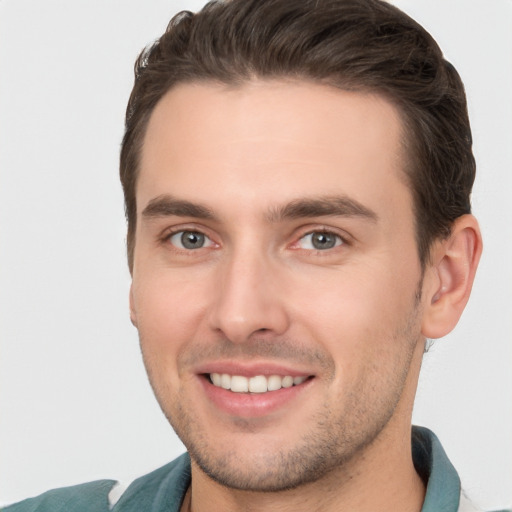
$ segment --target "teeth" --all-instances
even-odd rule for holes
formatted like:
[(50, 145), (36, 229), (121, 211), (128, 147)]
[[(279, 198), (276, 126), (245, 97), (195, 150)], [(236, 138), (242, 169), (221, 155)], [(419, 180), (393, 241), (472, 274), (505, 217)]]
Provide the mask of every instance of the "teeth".
[(250, 378), (248, 382), (248, 388), (250, 392), (255, 393), (262, 393), (266, 392), (268, 388), (267, 379), (263, 376), (256, 376), (251, 378)]
[(268, 391), (273, 391), (281, 389), (282, 385), (282, 378), (279, 376), (273, 375), (275, 376), (270, 376), (267, 380), (267, 387)]
[(232, 392), (245, 393), (249, 392), (254, 393), (264, 393), (268, 391), (275, 391), (284, 388), (288, 388), (302, 383), (308, 378), (304, 376), (298, 377), (273, 375), (268, 377), (261, 375), (248, 378), (243, 376), (214, 373), (210, 373), (210, 381), (217, 387), (221, 387)]
[(231, 379), (231, 391), (236, 392), (248, 392), (249, 390), (249, 382), (247, 378), (242, 376), (232, 376)]
[(293, 386), (293, 377), (289, 376), (285, 376), (282, 380), (282, 387), (284, 388), (288, 388)]
[(231, 377), (227, 374), (222, 374), (221, 377), (221, 384), (220, 382), (221, 387), (228, 390), (231, 389)]

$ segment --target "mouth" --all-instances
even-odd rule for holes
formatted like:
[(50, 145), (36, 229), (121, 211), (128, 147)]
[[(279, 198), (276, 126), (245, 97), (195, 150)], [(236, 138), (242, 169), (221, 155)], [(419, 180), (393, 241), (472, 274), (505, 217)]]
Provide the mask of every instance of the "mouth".
[(248, 377), (240, 375), (232, 375), (225, 373), (211, 373), (205, 375), (213, 386), (236, 393), (251, 393), (262, 394), (277, 391), (284, 388), (289, 388), (300, 385), (312, 377), (308, 376), (272, 375), (268, 376), (262, 375), (257, 375), (252, 377)]
[(213, 406), (214, 414), (223, 413), (232, 418), (261, 418), (274, 416), (280, 412), (284, 413), (296, 410), (298, 397), (302, 395), (304, 403), (304, 396), (311, 396), (311, 392), (315, 387), (316, 375), (308, 372), (273, 363), (262, 362), (249, 364), (232, 361), (223, 361), (208, 364), (196, 370), (199, 383), (209, 406)]

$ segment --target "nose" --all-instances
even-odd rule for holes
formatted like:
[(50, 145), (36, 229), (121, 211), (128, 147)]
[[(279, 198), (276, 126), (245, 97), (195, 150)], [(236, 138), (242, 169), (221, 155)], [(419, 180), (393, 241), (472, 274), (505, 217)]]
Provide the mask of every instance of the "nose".
[(260, 254), (248, 253), (244, 254), (234, 254), (226, 261), (222, 262), (216, 281), (217, 286), (212, 299), (211, 310), (209, 317), (210, 327), (214, 330), (219, 331), (228, 339), (234, 343), (242, 343), (248, 341), (256, 335), (265, 333), (266, 337), (270, 334), (279, 335), (284, 333), (288, 329), (289, 321), (283, 296), (282, 281), (279, 277), (279, 264), (271, 261)]

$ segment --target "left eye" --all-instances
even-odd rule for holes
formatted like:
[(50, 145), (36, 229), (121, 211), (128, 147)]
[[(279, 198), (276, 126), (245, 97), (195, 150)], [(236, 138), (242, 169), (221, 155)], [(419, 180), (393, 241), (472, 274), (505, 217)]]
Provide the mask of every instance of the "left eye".
[(304, 236), (299, 240), (298, 244), (301, 249), (326, 250), (339, 246), (343, 244), (342, 238), (338, 235), (328, 232), (318, 231), (309, 233)]
[(175, 233), (169, 237), (169, 241), (175, 246), (181, 249), (192, 250), (211, 246), (214, 244), (209, 237), (202, 233), (197, 231), (180, 231)]

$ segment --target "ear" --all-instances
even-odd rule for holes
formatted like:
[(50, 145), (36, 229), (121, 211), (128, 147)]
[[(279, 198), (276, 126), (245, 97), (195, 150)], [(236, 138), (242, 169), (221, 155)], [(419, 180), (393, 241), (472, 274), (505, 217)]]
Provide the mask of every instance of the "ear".
[(464, 309), (469, 298), (482, 249), (482, 241), (478, 223), (473, 215), (463, 215), (455, 221), (449, 238), (435, 243), (431, 251), (431, 263), (425, 274), (424, 290), (424, 310), (422, 326), (422, 334), (427, 338), (439, 338), (449, 333), (456, 325)]
[(129, 297), (130, 317), (132, 324), (136, 327), (138, 327), (137, 322), (137, 315), (135, 307), (134, 295), (133, 288), (133, 282), (130, 288)]

